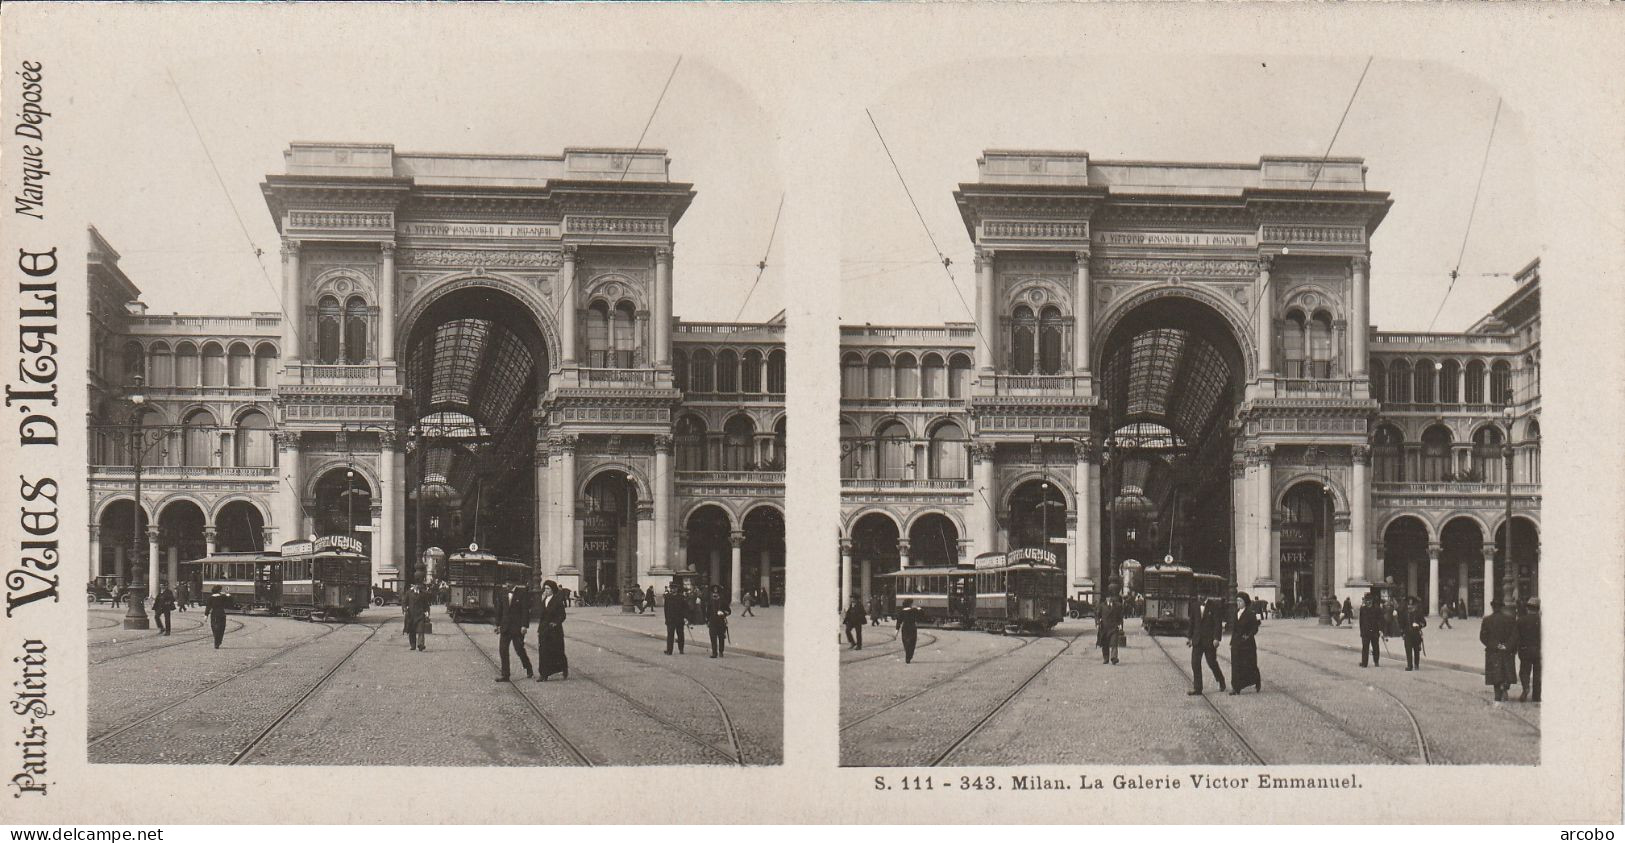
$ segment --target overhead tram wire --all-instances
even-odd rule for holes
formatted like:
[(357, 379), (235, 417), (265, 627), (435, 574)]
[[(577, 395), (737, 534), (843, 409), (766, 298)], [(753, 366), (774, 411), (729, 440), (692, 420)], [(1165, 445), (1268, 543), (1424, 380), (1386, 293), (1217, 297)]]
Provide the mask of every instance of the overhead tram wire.
[(1503, 101), (1498, 98), (1475, 190), (1463, 239), (1454, 268), (1449, 272), (1450, 282), (1437, 310), (1430, 322), (1427, 331), (1431, 332), (1448, 299), (1459, 276), (1459, 271), (1470, 236), (1489, 156), (1492, 146)]
[(767, 260), (771, 253), (771, 249), (774, 242), (785, 198), (785, 194), (781, 192), (781, 195), (770, 232), (768, 242), (761, 261), (756, 264), (758, 271), (733, 321), (737, 323), (741, 318), (745, 308), (759, 283), (768, 265)]

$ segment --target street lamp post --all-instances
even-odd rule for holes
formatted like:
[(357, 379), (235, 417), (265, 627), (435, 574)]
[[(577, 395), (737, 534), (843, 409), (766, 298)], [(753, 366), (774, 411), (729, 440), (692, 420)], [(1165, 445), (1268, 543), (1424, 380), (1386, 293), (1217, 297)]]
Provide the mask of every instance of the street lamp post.
[[(617, 559), (617, 571), (621, 594), (621, 610), (623, 614), (630, 614), (636, 610), (633, 595), (636, 560)], [(623, 517), (628, 513), (625, 503), (631, 496), (626, 491), (637, 489), (634, 480), (629, 474), (625, 476), (627, 486), (622, 493), (622, 506), (618, 508)], [(617, 539), (618, 556), (622, 556), (620, 543)], [(739, 588), (739, 583), (732, 583), (731, 588), (735, 590)], [(624, 530), (625, 525), (617, 525), (617, 530)]]
[(1509, 402), (1503, 409), (1502, 413), (1506, 429), (1505, 440), (1503, 444), (1505, 493), (1503, 580), (1503, 599), (1513, 606), (1517, 606), (1519, 598), (1518, 590), (1519, 584), (1514, 566), (1513, 547), (1514, 543), (1512, 515), (1513, 511), (1513, 478), (1514, 460), (1513, 435), (1514, 408)]
[(142, 429), (141, 422), (146, 398), (143, 387), (144, 377), (135, 374), (133, 385), (126, 391), (126, 397), (131, 405), (128, 436), (128, 443), (133, 475), (132, 527), (131, 542), (131, 564), (128, 569), (130, 582), (127, 612), (123, 621), (123, 629), (144, 630), (151, 628), (149, 619), (145, 612), (145, 596), (148, 591), (156, 593), (157, 561), (155, 557), (148, 560), (149, 569), (144, 589), (137, 586), (134, 573), (142, 551), (141, 507), (142, 479), (145, 452), (168, 433), (166, 427), (153, 430), (151, 442)]

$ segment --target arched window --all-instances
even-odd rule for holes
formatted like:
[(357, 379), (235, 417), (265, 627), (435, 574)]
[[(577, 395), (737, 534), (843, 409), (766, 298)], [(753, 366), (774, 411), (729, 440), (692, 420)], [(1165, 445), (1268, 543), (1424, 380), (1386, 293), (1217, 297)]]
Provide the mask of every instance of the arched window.
[(147, 377), (147, 371), (145, 353), (142, 347), (138, 342), (131, 341), (124, 344), (123, 351), (124, 384), (132, 384), (135, 376)]
[(904, 353), (897, 357), (894, 369), (894, 396), (900, 398), (914, 398), (919, 397), (919, 373), (917, 360), (912, 354)]
[(895, 420), (883, 425), (876, 433), (878, 459), (877, 474), (880, 479), (905, 479), (911, 476), (912, 462), (912, 443), (903, 424)]
[(195, 388), (201, 384), (200, 361), (199, 353), (196, 346), (189, 342), (183, 342), (176, 347), (176, 355), (174, 385), (181, 388)]
[(841, 460), (841, 477), (848, 479), (863, 477), (863, 450), (865, 443), (860, 438), (856, 427), (849, 420), (843, 419), (839, 422), (839, 433)]
[(1387, 387), (1386, 368), (1379, 360), (1372, 360), (1369, 365), (1370, 393), (1375, 400), (1382, 402), (1388, 400)]
[(610, 366), (609, 353), (610, 346), (609, 329), (609, 309), (606, 302), (599, 300), (589, 304), (586, 315), (587, 322), (586, 331), (588, 366), (594, 368), (604, 368)]
[(1373, 438), (1372, 453), (1376, 482), (1401, 482), (1405, 481), (1403, 446), (1403, 436), (1394, 426), (1384, 424), (1378, 428)]
[(1284, 321), (1283, 330), (1283, 358), (1285, 365), (1286, 376), (1290, 378), (1305, 378), (1305, 363), (1307, 355), (1305, 318), (1301, 311), (1293, 310), (1288, 313)]
[(347, 301), (345, 309), (345, 362), (349, 364), (359, 364), (368, 359), (368, 307), (364, 299), (356, 295)]
[(706, 457), (706, 426), (703, 420), (693, 415), (687, 415), (680, 418), (674, 429), (674, 444), (677, 467), (677, 471), (703, 471), (708, 469)]
[(1461, 370), (1460, 364), (1454, 360), (1445, 360), (1440, 367), (1439, 379), (1438, 402), (1445, 404), (1458, 404), (1461, 400), (1459, 385)]
[(1431, 425), (1422, 434), (1422, 472), (1421, 481), (1426, 482), (1438, 482), (1446, 480), (1451, 471), (1451, 446), (1452, 438), (1448, 429), (1441, 425)]
[(962, 399), (969, 396), (972, 365), (971, 359), (962, 353), (951, 356), (949, 363), (949, 399)]
[(743, 414), (735, 414), (724, 423), (723, 471), (740, 471), (753, 470), (757, 467), (754, 455), (754, 443), (755, 425), (749, 417)]
[(1541, 483), (1540, 428), (1538, 420), (1530, 418), (1525, 431), (1524, 445), (1526, 464), (1526, 470), (1523, 480), (1530, 483)]
[(1482, 482), (1490, 484), (1500, 484), (1504, 482), (1502, 446), (1505, 440), (1500, 429), (1492, 424), (1481, 426), (1474, 434), (1472, 454), (1478, 479)]
[(1034, 315), (1028, 307), (1024, 305), (1017, 307), (1012, 315), (1010, 370), (1016, 374), (1034, 374), (1034, 345), (1036, 325)]
[(636, 328), (636, 314), (634, 306), (630, 301), (623, 300), (617, 304), (611, 315), (612, 319), (613, 365), (619, 368), (630, 368), (634, 366), (635, 351), (637, 347)]
[(156, 387), (171, 387), (175, 385), (175, 373), (174, 358), (169, 346), (163, 342), (155, 342), (148, 348), (147, 386)]
[(1490, 382), (1491, 386), (1491, 403), (1501, 406), (1512, 404), (1514, 400), (1510, 375), (1510, 366), (1506, 361), (1502, 360), (1494, 363), (1491, 368)]
[(215, 449), (214, 438), (216, 423), (212, 414), (205, 410), (196, 410), (187, 416), (183, 423), (181, 465), (192, 467), (204, 467), (212, 465)]
[(739, 367), (737, 354), (731, 349), (724, 349), (717, 354), (716, 361), (716, 392), (730, 394), (739, 392), (738, 385)]
[(961, 427), (955, 422), (946, 422), (936, 427), (931, 433), (929, 451), (929, 475), (931, 479), (964, 479), (967, 475), (967, 444)]
[(1060, 374), (1063, 340), (1062, 316), (1059, 310), (1051, 305), (1041, 311), (1039, 325), (1039, 366), (1042, 374), (1051, 375)]
[(710, 393), (714, 391), (714, 374), (713, 359), (711, 353), (705, 349), (699, 349), (693, 353), (690, 363), (690, 389), (696, 393)]
[(777, 395), (785, 395), (787, 388), (786, 365), (785, 351), (775, 350), (769, 353), (767, 363), (767, 393)]
[(218, 343), (210, 342), (203, 347), (202, 358), (202, 385), (209, 387), (217, 387), (224, 386), (226, 382), (226, 363), (224, 350)]
[(741, 392), (752, 394), (760, 394), (762, 390), (762, 355), (760, 351), (753, 349), (747, 351), (742, 355), (740, 371), (740, 386)]
[(930, 399), (943, 398), (946, 394), (946, 367), (942, 357), (935, 353), (929, 353), (924, 358), (921, 370), (921, 397)]
[(341, 358), (341, 327), (342, 315), (340, 303), (334, 296), (323, 296), (318, 303), (317, 316), (317, 362), (323, 364), (338, 364)]
[(249, 347), (243, 343), (234, 343), (228, 352), (227, 383), (231, 386), (248, 386), (253, 384), (253, 358)]
[(772, 442), (773, 451), (768, 462), (768, 467), (772, 470), (785, 470), (787, 463), (787, 418), (781, 417), (774, 427)]
[(1435, 387), (1437, 380), (1437, 371), (1432, 360), (1425, 359), (1417, 362), (1413, 375), (1414, 381), (1413, 396), (1415, 403), (1435, 403)]
[(867, 396), (865, 380), (866, 370), (862, 356), (854, 352), (843, 356), (841, 366), (841, 394), (843, 398), (859, 399)]
[(892, 375), (889, 361), (885, 355), (878, 353), (873, 353), (869, 359), (869, 372), (868, 397), (884, 399), (892, 397)]
[(271, 428), (268, 418), (259, 410), (252, 410), (243, 414), (236, 425), (234, 441), (234, 465), (241, 467), (268, 467), (272, 465), (274, 449), (271, 440)]
[(689, 363), (687, 353), (681, 350), (673, 350), (672, 355), (672, 371), (675, 388), (681, 391), (687, 391), (689, 382)]
[(1308, 377), (1326, 380), (1332, 376), (1333, 341), (1331, 316), (1324, 311), (1317, 311), (1308, 323), (1308, 354), (1310, 362)]
[(1389, 402), (1394, 403), (1407, 404), (1411, 402), (1411, 367), (1405, 360), (1396, 360), (1391, 365), (1388, 372)]
[(269, 344), (262, 344), (255, 349), (254, 368), (254, 387), (270, 387), (275, 385), (277, 354), (276, 349)]
[(1465, 403), (1472, 404), (1482, 404), (1487, 403), (1485, 399), (1485, 367), (1483, 361), (1474, 360), (1469, 362), (1466, 368)]

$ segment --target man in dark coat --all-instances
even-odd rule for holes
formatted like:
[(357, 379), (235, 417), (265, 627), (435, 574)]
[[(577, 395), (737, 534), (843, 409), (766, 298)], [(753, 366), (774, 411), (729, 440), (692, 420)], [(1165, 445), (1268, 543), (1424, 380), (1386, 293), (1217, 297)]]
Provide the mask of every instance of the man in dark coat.
[(214, 586), (205, 604), (205, 615), (209, 618), (214, 642), (214, 648), (220, 648), (226, 628), (226, 609), (230, 606), (231, 602), (229, 595), (224, 594), (221, 586)]
[(1400, 620), (1407, 661), (1407, 671), (1420, 669), (1422, 653), (1423, 635), (1422, 631), (1427, 625), (1427, 618), (1416, 595), (1407, 596), (1405, 607), (1400, 610)]
[(665, 593), (664, 616), (666, 628), (666, 655), (672, 655), (674, 640), (678, 654), (683, 654), (685, 643), (685, 630), (688, 609), (686, 599), (680, 590), (674, 585), (668, 585)]
[(187, 583), (183, 581), (176, 588), (177, 607), (180, 612), (186, 612), (191, 601), (191, 597), (190, 589)]
[(924, 610), (913, 605), (912, 599), (905, 599), (902, 606), (897, 613), (895, 623), (900, 633), (905, 655), (905, 663), (911, 663), (917, 644), (917, 628), (919, 621), (926, 619)]
[(163, 584), (152, 606), (154, 621), (160, 630), (160, 634), (166, 636), (171, 635), (171, 614), (176, 606), (176, 597), (167, 584)]
[(1103, 664), (1118, 664), (1118, 636), (1122, 634), (1124, 611), (1122, 603), (1117, 594), (1109, 594), (1104, 599), (1096, 625), (1097, 633), (1097, 647), (1101, 648)]
[(847, 640), (851, 649), (862, 650), (863, 628), (867, 621), (867, 617), (864, 611), (860, 600), (857, 596), (853, 596), (843, 618)]
[(1511, 607), (1497, 598), (1491, 602), (1493, 613), (1482, 620), (1480, 634), (1480, 640), (1485, 649), (1485, 684), (1494, 687), (1496, 702), (1506, 701), (1508, 687), (1517, 680), (1514, 658), (1519, 649), (1519, 626), (1512, 614)]
[(1380, 666), (1379, 638), (1383, 636), (1383, 610), (1374, 592), (1365, 596), (1359, 611), (1358, 620), (1362, 646), (1361, 667), (1368, 667), (1368, 660), (1371, 665)]
[(1202, 664), (1204, 660), (1216, 679), (1220, 693), (1226, 690), (1225, 678), (1218, 663), (1216, 652), (1223, 635), (1223, 618), (1219, 609), (1219, 601), (1194, 599), (1189, 612), (1189, 625), (1187, 633), (1187, 645), (1191, 647), (1191, 664), (1193, 688), (1187, 695), (1199, 695), (1203, 693), (1203, 671)]
[(413, 584), (408, 590), (402, 602), (406, 631), (409, 641), (409, 650), (426, 651), (427, 627), (431, 601), (428, 589), (420, 584)]
[(1541, 702), (1541, 629), (1540, 602), (1538, 597), (1530, 597), (1526, 604), (1526, 612), (1517, 619), (1518, 641), (1519, 679), (1522, 690), (1519, 701)]
[(731, 614), (731, 604), (727, 594), (723, 592), (720, 585), (713, 585), (706, 609), (707, 624), (710, 637), (712, 659), (724, 656), (726, 639), (728, 634), (728, 618)]
[(496, 597), (496, 630), (499, 634), (500, 674), (494, 681), (505, 682), (510, 679), (510, 648), (516, 654), (528, 678), (534, 675), (532, 666), (524, 645), (524, 639), (530, 619), (528, 593), (517, 584), (511, 584)]

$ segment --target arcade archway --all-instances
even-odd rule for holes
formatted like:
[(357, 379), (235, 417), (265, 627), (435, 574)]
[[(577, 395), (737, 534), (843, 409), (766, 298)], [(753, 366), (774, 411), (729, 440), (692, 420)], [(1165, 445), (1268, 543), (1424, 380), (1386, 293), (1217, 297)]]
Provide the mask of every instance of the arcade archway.
[(265, 549), (264, 523), (263, 516), (257, 507), (248, 501), (239, 500), (229, 502), (219, 509), (215, 516), (216, 552), (249, 552)]
[(178, 582), (179, 572), (179, 563), (204, 557), (206, 548), (205, 532), (206, 518), (202, 509), (195, 503), (189, 500), (175, 500), (165, 505), (159, 513), (158, 522), (159, 576), (161, 581), (172, 584)]
[(728, 591), (729, 559), (731, 550), (732, 522), (730, 514), (721, 506), (714, 504), (704, 504), (693, 510), (685, 521), (686, 550), (685, 563), (687, 570), (693, 573), (695, 584), (707, 594), (711, 585), (721, 585)]
[(896, 592), (890, 580), (878, 576), (900, 569), (899, 532), (897, 523), (888, 515), (876, 512), (865, 515), (855, 522), (851, 531), (852, 546), (851, 559), (856, 568), (851, 595), (860, 599), (867, 612), (873, 604), (874, 598), (878, 597), (889, 608)]
[(372, 506), (376, 496), (371, 485), (358, 469), (345, 467), (330, 469), (319, 477), (315, 487), (314, 531), (319, 536), (340, 535), (354, 538), (361, 542), (364, 555), (370, 555), (372, 543)]
[(639, 498), (636, 484), (626, 473), (616, 470), (606, 470), (592, 477), (586, 486), (578, 508), (582, 530), (582, 591), (593, 596), (602, 596), (606, 602), (618, 603), (623, 592), (634, 587), (643, 587), (636, 580), (638, 552), (637, 515)]
[(765, 505), (758, 505), (746, 513), (743, 523), (742, 568), (742, 580), (738, 587), (743, 590), (753, 590), (766, 595), (774, 604), (783, 604), (786, 570), (784, 516), (776, 507)]
[(1066, 542), (1069, 505), (1066, 497), (1055, 483), (1047, 480), (1031, 480), (1017, 486), (1010, 494), (1006, 516), (1009, 532), (1007, 549), (1044, 549), (1056, 554), (1057, 564), (1064, 570), (1067, 564)]
[(1307, 481), (1293, 485), (1282, 498), (1278, 580), (1280, 589), (1278, 603), (1285, 607), (1292, 607), (1293, 613), (1302, 616), (1317, 615), (1321, 601), (1333, 593), (1334, 561), (1333, 512), (1336, 504), (1331, 493), (1322, 483)]
[(125, 584), (146, 579), (146, 565), (148, 550), (148, 519), (145, 511), (135, 507), (132, 501), (124, 499), (110, 502), (103, 509), (99, 517), (97, 534), (98, 546), (97, 576), (114, 577)]
[(933, 512), (918, 516), (909, 527), (909, 566), (932, 567), (956, 566), (959, 562), (959, 532), (953, 521), (945, 515)]
[(1466, 605), (1470, 614), (1482, 615), (1485, 604), (1484, 595), (1483, 563), (1485, 558), (1483, 530), (1478, 522), (1470, 517), (1457, 517), (1445, 523), (1441, 531), (1440, 548), (1440, 602), (1459, 601)]
[(1394, 596), (1399, 599), (1413, 594), (1425, 602), (1427, 593), (1429, 560), (1428, 553), (1429, 533), (1427, 527), (1420, 519), (1404, 515), (1390, 523), (1384, 532), (1384, 561), (1383, 570), (1384, 580), (1404, 590)]
[[(1534, 522), (1522, 516), (1513, 516), (1512, 557), (1516, 582), (1516, 598), (1522, 602), (1532, 596), (1538, 596), (1540, 575), (1539, 532)], [(1494, 577), (1494, 589), (1488, 589), (1493, 596), (1500, 596), (1505, 592), (1506, 578), (1506, 525), (1504, 521), (1496, 527), (1493, 573)]]

